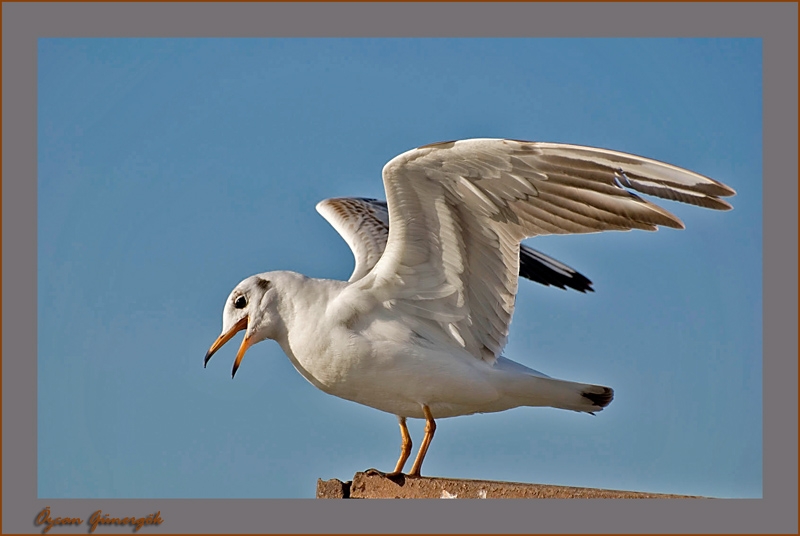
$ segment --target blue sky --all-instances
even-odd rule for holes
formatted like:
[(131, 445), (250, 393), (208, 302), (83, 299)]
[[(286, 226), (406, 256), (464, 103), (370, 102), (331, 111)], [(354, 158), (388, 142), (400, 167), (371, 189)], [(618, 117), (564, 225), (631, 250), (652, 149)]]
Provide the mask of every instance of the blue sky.
[[(754, 39), (341, 39), (41, 39), (38, 45), (38, 496), (43, 498), (246, 497), (313, 497), (317, 477), (347, 480), (359, 469), (393, 469), (400, 446), (395, 417), (318, 392), (295, 371), (276, 343), (267, 341), (250, 349), (234, 381), (230, 369), (240, 336), (223, 348), (203, 370), (203, 355), (220, 332), (222, 307), (232, 287), (251, 274), (283, 268), (316, 277), (348, 279), (353, 263), (348, 246), (314, 210), (317, 200), (337, 196), (384, 197), (379, 173), (385, 162), (405, 150), (431, 142), (472, 137), (503, 137), (599, 146), (655, 158), (710, 176), (738, 190), (727, 213), (659, 202), (684, 220), (687, 229), (535, 238), (526, 243), (578, 269), (593, 281), (596, 293), (586, 295), (522, 282), (505, 355), (552, 376), (614, 387), (616, 400), (596, 417), (548, 408), (520, 408), (506, 412), (441, 420), (422, 472), (430, 476), (490, 479), (728, 497), (762, 496), (762, 186), (761, 41)], [(419, 446), (423, 423), (412, 420), (409, 431)]]

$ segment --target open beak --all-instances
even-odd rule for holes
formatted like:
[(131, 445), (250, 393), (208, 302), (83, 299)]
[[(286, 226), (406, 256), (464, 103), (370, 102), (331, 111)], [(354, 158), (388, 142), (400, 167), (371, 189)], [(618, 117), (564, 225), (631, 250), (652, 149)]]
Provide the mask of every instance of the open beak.
[[(228, 331), (220, 335), (211, 346), (204, 358), (204, 369), (215, 352), (231, 339), (238, 331), (246, 330), (248, 323), (248, 317), (244, 317), (239, 321)], [(238, 352), (233, 366), (232, 377), (234, 377), (244, 355), (251, 344), (246, 335), (242, 342)]]

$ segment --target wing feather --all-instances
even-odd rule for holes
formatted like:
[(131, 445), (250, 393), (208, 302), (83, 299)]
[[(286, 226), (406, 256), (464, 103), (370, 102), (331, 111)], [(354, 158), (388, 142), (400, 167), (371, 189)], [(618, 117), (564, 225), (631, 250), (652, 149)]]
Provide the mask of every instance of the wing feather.
[(358, 288), (369, 289), (380, 299), (401, 310), (439, 324), (443, 333), (478, 358), (493, 364), (505, 344), (514, 306), (521, 260), (535, 259), (555, 275), (575, 273), (520, 245), (522, 238), (545, 234), (563, 234), (635, 229), (654, 230), (659, 226), (683, 228), (682, 222), (668, 211), (636, 195), (633, 191), (718, 210), (731, 209), (730, 205), (718, 197), (734, 195), (733, 189), (709, 178), (662, 162), (614, 151), (571, 145), (496, 139), (473, 139), (424, 146), (404, 153), (389, 161), (383, 169), (389, 225), (385, 250), (370, 272), (358, 281)]
[(316, 205), (316, 209), (334, 228), (345, 240), (353, 253), (355, 260), (355, 267), (349, 281), (355, 281), (360, 279), (372, 269), (384, 251), (388, 235), (388, 213), (384, 208), (382, 213), (378, 202), (371, 203), (366, 200), (355, 198), (336, 198), (323, 200)]

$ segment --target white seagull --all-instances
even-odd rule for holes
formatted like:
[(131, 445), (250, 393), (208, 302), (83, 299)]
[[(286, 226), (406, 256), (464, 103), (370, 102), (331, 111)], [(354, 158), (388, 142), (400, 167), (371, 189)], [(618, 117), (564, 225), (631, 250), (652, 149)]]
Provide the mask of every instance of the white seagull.
[[(495, 139), (469, 139), (421, 146), (395, 157), (382, 170), (388, 210), (388, 232), (377, 213), (380, 202), (346, 199), (322, 201), (316, 208), (348, 242), (357, 261), (349, 282), (315, 279), (287, 271), (266, 272), (249, 277), (235, 287), (224, 305), (222, 333), (207, 351), (204, 363), (239, 331), (246, 331), (233, 366), (234, 376), (248, 347), (269, 338), (278, 342), (297, 370), (313, 385), (327, 393), (397, 415), (402, 439), (400, 456), (392, 475), (402, 474), (412, 446), (405, 419), (425, 418), (425, 434), (409, 475), (418, 476), (436, 427), (435, 418), (501, 411), (520, 406), (546, 406), (590, 413), (602, 410), (613, 398), (612, 388), (554, 379), (502, 356), (515, 303), (520, 267), (521, 240), (532, 236), (637, 229), (656, 230), (657, 226), (684, 228), (679, 218), (630, 190), (721, 211), (732, 207), (721, 198), (736, 192), (724, 184), (670, 164), (610, 150), (564, 144)], [(548, 264), (568, 273), (575, 272), (547, 256)]]

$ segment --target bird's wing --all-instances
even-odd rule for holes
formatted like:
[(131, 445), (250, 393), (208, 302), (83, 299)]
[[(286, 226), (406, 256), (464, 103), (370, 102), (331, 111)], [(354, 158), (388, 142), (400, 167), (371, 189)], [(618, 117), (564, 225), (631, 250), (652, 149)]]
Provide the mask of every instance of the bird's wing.
[(357, 290), (368, 290), (377, 299), (408, 315), (436, 323), (452, 340), (478, 358), (493, 364), (506, 342), (517, 290), (520, 239), (537, 235), (580, 233), (634, 229), (654, 230), (660, 225), (683, 229), (680, 219), (658, 206), (635, 195), (631, 190), (723, 211), (732, 207), (718, 197), (734, 195), (734, 190), (714, 180), (668, 164), (615, 151), (570, 145), (495, 139), (473, 139), (422, 146), (395, 157), (382, 169), (390, 222), (386, 251), (369, 273), (354, 284)]
[(388, 210), (385, 202), (370, 199), (358, 198), (334, 198), (321, 201), (316, 206), (317, 211), (328, 221), (347, 243), (355, 258), (355, 268), (349, 279), (350, 282), (359, 280), (371, 270), (383, 254), (389, 233), (389, 225)]
[[(330, 198), (317, 203), (316, 209), (334, 228), (344, 239), (350, 247), (355, 258), (355, 268), (348, 281), (352, 282), (360, 279), (370, 271), (383, 253), (389, 233), (389, 213), (386, 201), (367, 198)], [(572, 288), (581, 292), (593, 291), (590, 280), (572, 268), (528, 246), (520, 245), (520, 260), (519, 275), (546, 286), (552, 285), (562, 289)]]

